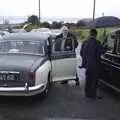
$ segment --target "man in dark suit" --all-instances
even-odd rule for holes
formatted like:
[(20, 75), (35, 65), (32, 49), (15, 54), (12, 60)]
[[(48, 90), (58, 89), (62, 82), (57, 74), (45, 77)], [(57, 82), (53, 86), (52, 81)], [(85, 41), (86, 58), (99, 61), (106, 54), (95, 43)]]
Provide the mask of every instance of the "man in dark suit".
[[(66, 26), (64, 26), (61, 28), (61, 34), (60, 34), (56, 36), (56, 39), (62, 38), (62, 40), (61, 43), (59, 44), (61, 48), (63, 51), (67, 51), (67, 46), (69, 46), (69, 50), (72, 50), (72, 46), (73, 44), (72, 43), (73, 41), (71, 39), (73, 39), (74, 40), (74, 47), (77, 48), (78, 44), (76, 35), (72, 32)], [(72, 38), (70, 39), (70, 38)]]
[(80, 54), (81, 54), (83, 60), (82, 65), (81, 67), (86, 68), (86, 76), (85, 91), (85, 96), (88, 98), (102, 98), (96, 95), (96, 94), (98, 83), (98, 79), (100, 71), (101, 58), (101, 54), (104, 52), (103, 49), (102, 45), (101, 45), (100, 41), (98, 41), (96, 40), (97, 34), (97, 33), (96, 29), (91, 29), (90, 31), (90, 35), (89, 39), (82, 44), (81, 50)]

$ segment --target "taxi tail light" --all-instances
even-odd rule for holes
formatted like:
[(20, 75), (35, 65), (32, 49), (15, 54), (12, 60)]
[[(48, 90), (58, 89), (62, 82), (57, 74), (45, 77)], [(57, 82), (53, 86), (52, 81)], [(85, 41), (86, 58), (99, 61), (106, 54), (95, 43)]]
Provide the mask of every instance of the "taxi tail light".
[(29, 81), (30, 85), (35, 85), (35, 70), (33, 70), (32, 67), (29, 71)]

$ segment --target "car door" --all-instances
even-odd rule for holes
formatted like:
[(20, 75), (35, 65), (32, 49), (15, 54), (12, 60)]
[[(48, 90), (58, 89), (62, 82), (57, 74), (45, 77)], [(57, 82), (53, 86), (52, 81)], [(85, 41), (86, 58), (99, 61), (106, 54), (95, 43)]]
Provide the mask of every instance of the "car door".
[[(74, 40), (71, 38), (67, 38), (64, 43), (64, 50), (61, 50), (61, 48), (62, 44), (61, 44), (63, 40), (62, 38), (58, 38), (60, 39), (56, 39), (53, 44), (52, 57), (52, 69), (53, 77), (53, 81), (59, 81), (66, 80), (75, 79), (76, 77), (76, 57), (74, 44)], [(68, 39), (71, 43), (70, 44), (66, 46), (67, 45), (65, 45)]]
[(112, 68), (113, 71), (112, 72), (114, 73), (112, 77), (112, 81), (113, 79), (112, 84), (113, 86), (114, 84), (114, 89), (115, 89), (120, 92), (120, 33), (119, 29), (116, 33), (116, 48), (115, 53), (113, 59), (113, 70)]
[(115, 88), (117, 82), (117, 78), (116, 76), (117, 72), (118, 72), (116, 68), (117, 68), (117, 66), (115, 62), (116, 58), (117, 60), (116, 55), (116, 47), (118, 39), (118, 37), (116, 33), (117, 32), (112, 32), (114, 33), (111, 33), (107, 36), (105, 44), (106, 47), (107, 45), (107, 49), (105, 53), (102, 57), (103, 74), (103, 80), (102, 82), (109, 86), (113, 88), (113, 87)]

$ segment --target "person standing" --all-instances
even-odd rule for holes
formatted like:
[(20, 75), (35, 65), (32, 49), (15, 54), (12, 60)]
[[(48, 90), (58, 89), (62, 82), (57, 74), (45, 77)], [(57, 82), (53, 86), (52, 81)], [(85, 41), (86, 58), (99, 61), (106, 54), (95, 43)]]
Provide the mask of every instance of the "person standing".
[(66, 50), (66, 47), (69, 46), (71, 51), (72, 47), (72, 40), (66, 39), (68, 38), (72, 38), (74, 41), (74, 47), (77, 48), (78, 44), (77, 38), (75, 34), (68, 29), (67, 26), (64, 25), (64, 27), (63, 25), (60, 31), (61, 31), (61, 34), (57, 35), (56, 38), (56, 39), (63, 38), (61, 45), (61, 50), (64, 50), (62, 51)]
[(80, 55), (81, 55), (83, 60), (82, 61), (82, 65), (81, 67), (86, 69), (86, 75), (85, 90), (85, 96), (88, 98), (102, 98), (99, 96), (97, 96), (97, 89), (100, 70), (101, 59), (101, 55), (104, 51), (103, 52), (103, 48), (100, 42), (101, 41), (96, 40), (97, 34), (97, 30), (95, 29), (91, 29), (90, 31), (90, 35), (89, 39), (84, 42), (83, 43), (81, 48)]
[[(78, 45), (77, 39), (76, 35), (72, 32), (64, 25), (65, 26), (62, 26), (61, 30), (61, 34), (57, 35), (56, 38), (57, 39), (62, 38), (61, 45), (60, 44), (61, 48), (60, 47), (61, 51), (72, 51), (73, 47), (73, 43), (72, 43), (74, 40), (74, 48), (76, 49)], [(76, 79), (75, 82), (76, 80), (76, 85), (79, 86), (79, 80), (77, 76), (77, 73), (76, 75)], [(60, 83), (62, 84), (66, 84), (69, 82), (66, 80), (62, 82)], [(72, 39), (67, 39), (70, 38)]]

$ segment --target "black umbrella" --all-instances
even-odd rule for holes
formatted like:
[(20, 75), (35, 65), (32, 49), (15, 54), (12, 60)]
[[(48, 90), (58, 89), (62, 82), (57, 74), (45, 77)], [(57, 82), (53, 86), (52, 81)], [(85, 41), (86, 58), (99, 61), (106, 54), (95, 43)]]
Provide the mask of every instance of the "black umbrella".
[(110, 16), (106, 16), (98, 18), (88, 24), (90, 25), (86, 26), (89, 28), (99, 28), (108, 27), (119, 26), (120, 24), (120, 19), (116, 17)]

